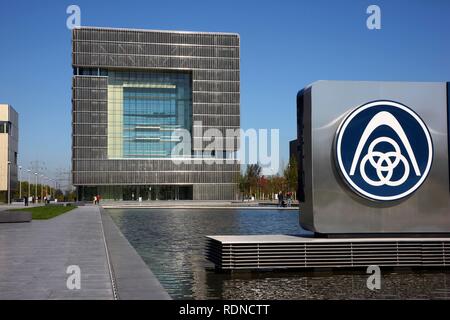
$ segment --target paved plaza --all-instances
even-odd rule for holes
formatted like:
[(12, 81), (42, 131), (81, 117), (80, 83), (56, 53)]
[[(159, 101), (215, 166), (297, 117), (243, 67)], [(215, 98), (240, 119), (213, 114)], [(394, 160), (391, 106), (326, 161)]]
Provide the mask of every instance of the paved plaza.
[[(111, 299), (120, 298), (120, 288), (113, 290), (113, 283), (118, 283), (110, 275), (115, 274), (123, 288), (123, 299), (168, 299), (169, 297), (157, 280), (141, 259), (116, 227), (108, 223), (108, 234), (106, 238), (111, 239), (111, 245), (108, 252), (114, 252), (115, 256), (109, 261), (107, 252), (102, 220), (99, 207), (85, 206), (48, 220), (34, 220), (29, 223), (12, 223), (0, 224), (0, 299)], [(81, 288), (73, 290), (68, 289), (67, 280), (71, 274), (66, 273), (68, 266), (79, 266), (81, 273)], [(139, 276), (141, 282), (149, 286), (141, 285), (134, 294), (129, 284), (139, 282)], [(110, 268), (108, 261), (118, 266), (117, 273)], [(133, 266), (139, 266), (139, 271), (132, 273)]]

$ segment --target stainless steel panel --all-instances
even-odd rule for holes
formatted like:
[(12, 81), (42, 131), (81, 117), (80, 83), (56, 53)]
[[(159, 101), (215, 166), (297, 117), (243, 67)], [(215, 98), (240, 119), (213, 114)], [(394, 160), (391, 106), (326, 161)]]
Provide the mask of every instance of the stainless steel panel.
[[(304, 95), (305, 128), (303, 136), (304, 140), (305, 201), (300, 204), (300, 222), (302, 226), (312, 231), (325, 234), (346, 233), (445, 233), (450, 231), (449, 162), (446, 83), (438, 83), (340, 81), (320, 81), (314, 83), (304, 91), (309, 94)], [(429, 175), (420, 188), (407, 198), (390, 202), (376, 202), (365, 199), (355, 193), (344, 183), (336, 169), (333, 153), (334, 138), (338, 127), (348, 113), (358, 106), (374, 100), (391, 100), (399, 102), (409, 107), (421, 117), (430, 131), (434, 147), (434, 159)]]

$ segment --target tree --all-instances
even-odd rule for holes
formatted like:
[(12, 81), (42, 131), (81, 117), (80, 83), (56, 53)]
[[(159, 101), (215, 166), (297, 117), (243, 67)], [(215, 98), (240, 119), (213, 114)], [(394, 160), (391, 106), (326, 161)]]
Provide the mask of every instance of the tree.
[(289, 161), (288, 165), (287, 166), (284, 170), (284, 178), (285, 178), (288, 191), (295, 192), (297, 191), (298, 181), (298, 170), (296, 157), (292, 156)]
[[(31, 184), (30, 185), (28, 181), (22, 181), (20, 182), (21, 186), (21, 189), (18, 183), (14, 191), (13, 189), (12, 197), (15, 199), (19, 199), (20, 194), (22, 197), (27, 196), (35, 196), (37, 189), (37, 196), (40, 197), (41, 193), (41, 188), (44, 195), (44, 196), (54, 194), (54, 190), (51, 186), (47, 185), (38, 184), (36, 189), (36, 184)], [(28, 194), (28, 191), (30, 191), (30, 194)]]
[(244, 174), (241, 173), (239, 179), (239, 186), (240, 192), (244, 195), (250, 196), (257, 193), (257, 190), (260, 188), (262, 167), (258, 164), (252, 164), (248, 165)]
[(71, 191), (67, 190), (65, 191), (64, 196), (62, 196), (62, 192), (61, 190), (57, 190), (61, 192), (61, 195), (65, 202), (66, 201), (76, 201), (77, 199), (77, 195), (75, 191)]
[(266, 195), (270, 194), (269, 185), (269, 181), (263, 174), (259, 180), (258, 184), (259, 196), (260, 200), (261, 198), (261, 193), (263, 194), (263, 198), (265, 198)]
[(261, 199), (261, 193), (273, 200), (273, 195), (281, 191), (284, 193), (289, 192), (297, 193), (298, 175), (297, 162), (295, 157), (291, 157), (288, 164), (283, 171), (283, 175), (279, 175), (279, 174), (267, 177), (262, 175), (262, 167), (258, 164), (252, 164), (247, 166), (244, 174), (241, 173), (239, 179), (239, 188), (242, 194), (250, 196), (255, 194), (257, 199)]
[(261, 166), (257, 163), (258, 164), (250, 164), (247, 168), (246, 173), (246, 177), (249, 188), (249, 194), (251, 195), (256, 192), (261, 175), (262, 170)]
[(239, 180), (239, 188), (240, 192), (244, 195), (248, 195), (247, 194), (249, 187), (247, 177), (245, 174), (240, 173)]
[(286, 181), (284, 177), (283, 176), (275, 175), (277, 176), (272, 176), (270, 180), (270, 188), (272, 193), (274, 194), (279, 192), (280, 191), (285, 192), (286, 190)]

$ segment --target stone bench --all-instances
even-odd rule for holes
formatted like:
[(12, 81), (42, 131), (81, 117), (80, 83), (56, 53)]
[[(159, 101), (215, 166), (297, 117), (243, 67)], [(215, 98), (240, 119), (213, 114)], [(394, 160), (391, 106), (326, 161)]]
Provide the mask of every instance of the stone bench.
[(5, 210), (7, 211), (0, 211), (0, 223), (11, 223), (30, 222), (32, 219), (32, 214), (31, 212), (23, 211), (9, 211)]

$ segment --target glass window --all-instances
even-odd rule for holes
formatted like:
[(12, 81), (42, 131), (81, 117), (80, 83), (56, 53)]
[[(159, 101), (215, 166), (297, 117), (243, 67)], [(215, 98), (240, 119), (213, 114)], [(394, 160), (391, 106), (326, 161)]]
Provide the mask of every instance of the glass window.
[(0, 121), (0, 133), (9, 133), (10, 131), (11, 123), (7, 121)]
[(108, 154), (110, 158), (167, 158), (171, 156), (171, 151), (180, 141), (177, 132), (181, 129), (185, 129), (192, 133), (192, 98), (191, 77), (190, 73), (156, 72), (109, 72), (108, 89)]

